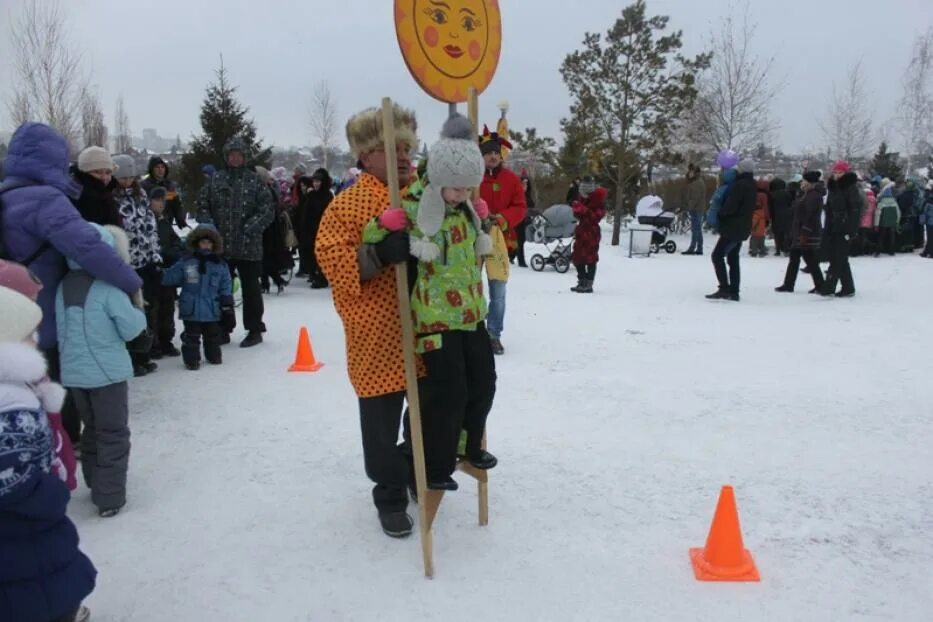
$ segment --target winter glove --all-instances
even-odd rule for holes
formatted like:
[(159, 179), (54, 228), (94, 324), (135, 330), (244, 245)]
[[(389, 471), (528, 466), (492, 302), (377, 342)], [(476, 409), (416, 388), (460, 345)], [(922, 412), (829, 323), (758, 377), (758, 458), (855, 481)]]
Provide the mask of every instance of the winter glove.
[(400, 208), (387, 208), (378, 218), (379, 225), (383, 228), (392, 231), (403, 231), (407, 226), (408, 222), (407, 215), (404, 209)]
[(477, 215), (480, 220), (485, 220), (489, 215), (490, 211), (487, 202), (481, 198), (477, 198), (473, 203), (474, 209)]
[(409, 235), (403, 231), (394, 231), (387, 236), (380, 242), (374, 245), (376, 254), (379, 261), (383, 266), (388, 266), (393, 264), (402, 263), (408, 259), (410, 252), (410, 246)]
[(225, 332), (230, 333), (236, 328), (235, 304), (232, 296), (220, 296), (220, 311), (221, 309), (220, 326)]

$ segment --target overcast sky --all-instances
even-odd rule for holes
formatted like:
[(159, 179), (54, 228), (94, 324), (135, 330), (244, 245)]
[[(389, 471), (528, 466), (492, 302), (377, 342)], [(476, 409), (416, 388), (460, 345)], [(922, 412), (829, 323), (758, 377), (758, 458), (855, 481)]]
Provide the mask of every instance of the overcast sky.
[[(198, 115), (206, 84), (212, 79), (221, 53), (242, 101), (250, 107), (261, 136), (279, 146), (312, 144), (307, 118), (308, 102), (315, 82), (326, 79), (338, 101), (341, 127), (350, 114), (390, 96), (417, 111), (422, 139), (434, 142), (447, 107), (423, 93), (409, 75), (396, 43), (391, 0), (155, 0), (69, 0), (63, 3), (74, 42), (83, 50), (86, 64), (100, 90), (109, 126), (117, 96), (123, 94), (135, 136), (151, 126), (163, 136), (188, 138), (199, 129)], [(775, 58), (775, 76), (786, 79), (786, 86), (772, 107), (781, 125), (777, 145), (792, 151), (823, 144), (816, 121), (825, 109), (834, 76), (840, 81), (847, 65), (860, 59), (873, 92), (870, 99), (879, 122), (892, 117), (914, 37), (933, 24), (933, 0), (750, 0), (757, 26), (757, 53)], [(625, 0), (501, 0), (503, 15), (503, 49), (497, 75), (480, 100), (481, 122), (495, 123), (497, 102), (506, 98), (511, 104), (510, 121), (514, 128), (537, 127), (541, 133), (559, 138), (559, 119), (568, 113), (569, 97), (557, 70), (566, 54), (578, 48), (586, 31), (604, 31), (620, 14)], [(683, 30), (686, 52), (701, 52), (708, 33), (729, 9), (727, 0), (648, 0), (648, 13), (671, 15), (671, 27)], [(0, 0), (0, 85), (11, 80), (8, 16), (27, 0)], [(4, 108), (0, 127), (13, 128)]]

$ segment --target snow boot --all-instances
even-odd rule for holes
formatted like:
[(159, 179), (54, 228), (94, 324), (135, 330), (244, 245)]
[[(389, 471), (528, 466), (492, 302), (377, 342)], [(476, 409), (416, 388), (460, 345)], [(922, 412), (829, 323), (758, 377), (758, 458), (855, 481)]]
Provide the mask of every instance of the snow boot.
[(196, 371), (200, 369), (200, 362), (198, 361), (193, 361), (195, 362), (191, 362), (185, 363), (185, 365), (186, 369), (194, 371)]
[(706, 295), (706, 298), (710, 300), (724, 300), (729, 298), (730, 294), (729, 290), (721, 287), (715, 292), (711, 294)]
[(379, 514), (379, 520), (384, 533), (389, 536), (395, 538), (403, 538), (409, 536), (412, 532), (414, 523), (411, 517), (404, 511), (388, 512)]
[(99, 516), (102, 518), (108, 518), (113, 517), (120, 513), (121, 510), (125, 503), (118, 506), (110, 508), (100, 509), (99, 512)]
[(578, 293), (593, 293), (593, 285), (594, 281), (592, 279), (588, 279), (583, 281), (583, 286), (578, 291)]
[(263, 338), (261, 332), (257, 331), (250, 331), (244, 339), (240, 344), (240, 348), (247, 348), (252, 347), (259, 344), (263, 342)]
[(468, 458), (469, 463), (477, 469), (486, 470), (494, 468), (498, 463), (497, 458), (486, 450), (480, 450)]
[(452, 478), (449, 476), (441, 478), (436, 478), (427, 482), (427, 489), (434, 490), (455, 491), (459, 489), (459, 484)]
[(579, 276), (578, 276), (576, 285), (570, 288), (570, 291), (577, 293), (579, 293), (580, 290), (583, 286), (586, 280)]
[(160, 347), (161, 353), (164, 357), (177, 357), (181, 355), (181, 353), (178, 348), (171, 343), (166, 344)]
[(494, 355), (504, 355), (504, 347), (501, 342), (498, 338), (491, 338), (490, 341), (491, 348)]
[(781, 285), (781, 286), (775, 288), (775, 291), (778, 292), (789, 293), (793, 293), (794, 289), (785, 285)]

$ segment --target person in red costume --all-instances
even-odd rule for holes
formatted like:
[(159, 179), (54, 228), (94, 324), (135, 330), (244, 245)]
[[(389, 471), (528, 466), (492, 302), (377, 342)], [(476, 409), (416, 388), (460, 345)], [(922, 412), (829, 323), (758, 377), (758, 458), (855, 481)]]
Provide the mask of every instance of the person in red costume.
[(526, 217), (527, 207), (525, 192), (522, 181), (516, 173), (504, 167), (502, 156), (502, 147), (512, 149), (512, 145), (496, 133), (491, 133), (485, 125), (483, 133), (479, 138), (481, 151), (484, 158), (486, 169), (480, 189), (481, 198), (487, 203), (492, 214), (502, 214), (508, 224), (506, 239), (510, 262), (514, 261), (518, 246), (517, 229)]

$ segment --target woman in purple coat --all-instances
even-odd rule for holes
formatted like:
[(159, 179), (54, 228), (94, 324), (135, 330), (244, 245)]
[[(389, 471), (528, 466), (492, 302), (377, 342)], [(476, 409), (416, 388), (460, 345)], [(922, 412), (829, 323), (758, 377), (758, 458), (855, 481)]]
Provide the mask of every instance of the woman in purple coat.
[[(47, 125), (28, 122), (18, 128), (10, 143), (5, 165), (5, 179), (0, 188), (2, 192), (2, 212), (0, 216), (0, 236), (10, 259), (27, 265), (44, 284), (37, 301), (44, 312), (39, 332), (39, 347), (48, 359), (50, 375), (54, 380), (59, 380), (57, 339), (55, 317), (55, 292), (66, 270), (65, 258), (72, 259), (86, 269), (88, 273), (113, 285), (130, 294), (139, 290), (142, 283), (136, 272), (121, 260), (110, 246), (103, 241), (93, 226), (84, 220), (68, 198), (78, 196), (82, 188), (68, 176), (68, 145), (60, 135)], [(73, 442), (77, 442), (79, 422), (63, 414), (64, 422)]]

